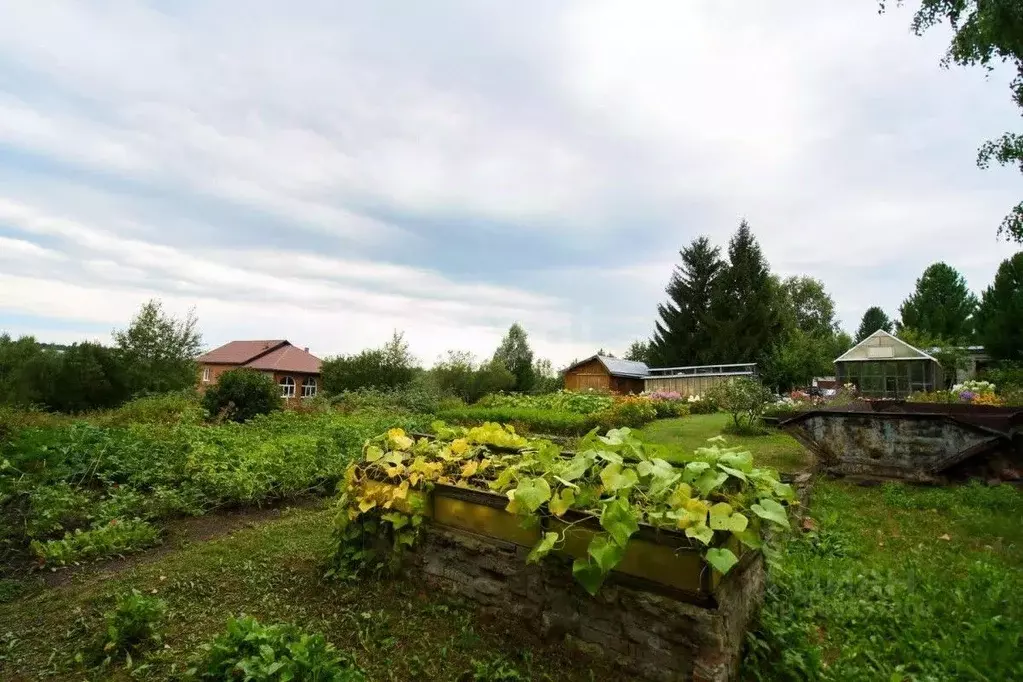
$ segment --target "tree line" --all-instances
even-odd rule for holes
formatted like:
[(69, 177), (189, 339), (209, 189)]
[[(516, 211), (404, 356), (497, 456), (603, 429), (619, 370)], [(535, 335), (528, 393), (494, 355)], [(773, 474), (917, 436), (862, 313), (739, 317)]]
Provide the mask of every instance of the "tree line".
[(182, 320), (167, 314), (159, 301), (153, 300), (144, 304), (126, 329), (113, 331), (111, 347), (90, 342), (61, 345), (42, 343), (30, 336), (14, 339), (6, 334), (0, 335), (0, 404), (35, 406), (58, 412), (79, 412), (117, 406), (135, 396), (191, 389), (195, 386), (198, 371), (194, 358), (200, 353), (202, 341), (193, 311)]
[(541, 393), (557, 390), (562, 382), (549, 360), (536, 358), (529, 344), (528, 334), (520, 324), (513, 323), (490, 358), (479, 360), (470, 351), (450, 350), (430, 369), (423, 368), (411, 353), (402, 333), (395, 331), (390, 341), (380, 348), (364, 350), (358, 353), (327, 358), (321, 367), (323, 389), (330, 394), (367, 388), (392, 389), (415, 385), (440, 394), (454, 396), (471, 403), (490, 393), (502, 391)]
[[(833, 360), (853, 345), (854, 340), (836, 323), (834, 302), (821, 280), (804, 276), (781, 277), (773, 274), (748, 223), (744, 220), (731, 238), (725, 254), (705, 236), (698, 237), (680, 251), (681, 262), (675, 267), (666, 288), (667, 299), (658, 306), (652, 339), (633, 342), (624, 357), (660, 367), (724, 364), (756, 362), (765, 383), (781, 390), (807, 385), (813, 377), (833, 374)], [(961, 346), (981, 344), (993, 358), (1007, 365), (1023, 362), (1023, 251), (1001, 263), (994, 281), (978, 298), (970, 292), (961, 273), (943, 262), (929, 265), (899, 309), (899, 319), (893, 322), (879, 306), (866, 310), (856, 334), (856, 343), (879, 329), (892, 331), (914, 346), (945, 348), (943, 363), (960, 364), (964, 353)]]

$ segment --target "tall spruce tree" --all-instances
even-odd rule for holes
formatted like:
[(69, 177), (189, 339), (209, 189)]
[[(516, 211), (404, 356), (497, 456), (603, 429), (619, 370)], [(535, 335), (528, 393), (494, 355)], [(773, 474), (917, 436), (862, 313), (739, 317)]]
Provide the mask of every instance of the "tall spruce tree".
[(729, 243), (727, 266), (723, 268), (715, 284), (710, 309), (710, 322), (707, 326), (711, 334), (709, 352), (703, 362), (715, 363), (765, 362), (784, 330), (781, 310), (783, 293), (776, 278), (772, 277), (767, 263), (747, 221), (743, 220)]
[(708, 238), (702, 235), (680, 251), (681, 264), (676, 267), (666, 288), (668, 300), (658, 306), (659, 319), (655, 324), (655, 331), (650, 344), (648, 362), (660, 366), (676, 366), (700, 364), (707, 361), (713, 353), (713, 340), (707, 322), (715, 285), (723, 266), (719, 247), (712, 246)]
[(891, 320), (883, 310), (877, 306), (872, 306), (865, 311), (856, 335), (856, 343), (860, 342), (878, 330), (882, 330), (891, 333), (893, 328), (893, 324)]
[(987, 352), (994, 358), (1002, 361), (1023, 362), (1023, 251), (1000, 263), (993, 284), (984, 291), (977, 315), (977, 327), (978, 337)]
[(915, 291), (903, 303), (900, 309), (899, 329), (908, 328), (927, 336), (945, 340), (951, 343), (964, 343), (973, 337), (973, 317), (978, 304), (976, 296), (969, 290), (963, 277), (957, 270), (941, 261), (928, 266), (916, 283)]

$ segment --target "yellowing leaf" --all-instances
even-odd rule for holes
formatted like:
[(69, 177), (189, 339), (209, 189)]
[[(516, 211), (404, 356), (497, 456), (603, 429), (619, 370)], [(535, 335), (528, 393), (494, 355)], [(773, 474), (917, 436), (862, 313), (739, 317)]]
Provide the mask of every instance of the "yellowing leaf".
[(391, 448), (399, 450), (407, 450), (413, 445), (414, 441), (410, 437), (406, 436), (404, 430), (397, 428), (388, 430), (387, 435), (387, 440)]
[(384, 454), (382, 449), (375, 445), (370, 445), (366, 447), (364, 457), (367, 462), (374, 462), (380, 459)]
[(478, 472), (479, 464), (476, 460), (472, 460), (465, 464), (462, 469), (460, 475), (463, 478), (469, 478), (473, 476)]
[(360, 512), (364, 513), (368, 511), (376, 506), (376, 501), (366, 498), (362, 498), (359, 503), (359, 508)]
[(570, 487), (560, 490), (560, 494), (549, 502), (548, 507), (552, 514), (559, 517), (563, 515), (571, 506), (575, 500), (575, 493)]
[(692, 496), (692, 487), (685, 483), (680, 483), (673, 491), (668, 500), (669, 506), (674, 509), (682, 508), (689, 501)]
[(450, 446), (450, 451), (456, 455), (461, 456), (465, 454), (469, 448), (469, 444), (467, 440), (462, 438), (453, 441)]

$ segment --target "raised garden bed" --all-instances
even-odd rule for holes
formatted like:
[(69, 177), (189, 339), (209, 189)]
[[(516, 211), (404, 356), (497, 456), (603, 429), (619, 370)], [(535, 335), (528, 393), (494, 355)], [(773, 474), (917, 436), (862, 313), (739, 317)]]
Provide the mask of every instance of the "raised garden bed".
[(735, 674), (742, 636), (763, 591), (763, 562), (758, 549), (769, 529), (790, 527), (784, 503), (796, 504), (796, 492), (773, 471), (755, 468), (750, 453), (723, 447), (720, 438), (695, 452), (692, 459), (675, 466), (660, 457), (658, 447), (645, 444), (626, 429), (584, 437), (572, 453), (546, 441), (524, 439), (509, 428), (491, 424), (466, 430), (437, 425), (437, 436), (413, 438), (396, 429), (366, 443), (363, 459), (346, 472), (330, 574), (346, 576), (416, 567), (431, 583), (474, 599), (485, 607), (519, 616), (541, 636), (564, 638), (597, 655), (611, 655), (635, 677), (670, 680), (683, 679), (726, 680)]

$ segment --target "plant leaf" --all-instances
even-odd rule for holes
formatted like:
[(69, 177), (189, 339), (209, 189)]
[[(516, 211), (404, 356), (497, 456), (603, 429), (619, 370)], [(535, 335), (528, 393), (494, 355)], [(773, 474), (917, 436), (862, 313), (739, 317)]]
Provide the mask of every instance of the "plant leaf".
[(602, 572), (606, 573), (613, 569), (621, 560), (624, 556), (625, 552), (625, 548), (615, 542), (609, 541), (607, 537), (601, 534), (593, 536), (589, 544), (587, 551), (600, 568)]
[(705, 557), (706, 562), (716, 570), (722, 574), (727, 574), (734, 565), (738, 563), (738, 559), (732, 551), (726, 548), (712, 548), (707, 550)]
[(701, 496), (706, 497), (715, 489), (727, 480), (728, 476), (725, 472), (708, 469), (699, 476), (694, 483), (694, 487), (700, 492)]
[(554, 532), (546, 532), (541, 540), (530, 552), (527, 557), (527, 563), (537, 563), (550, 552), (560, 537), (558, 533)]
[(753, 504), (750, 508), (756, 515), (779, 526), (789, 529), (790, 525), (785, 508), (778, 502), (769, 498), (762, 498), (759, 504)]
[(637, 515), (632, 509), (627, 500), (617, 499), (605, 505), (600, 518), (600, 525), (610, 533), (615, 542), (621, 547), (625, 547), (631, 535), (639, 530)]
[(552, 498), (548, 505), (550, 512), (556, 516), (560, 517), (571, 507), (575, 500), (575, 494), (572, 488), (566, 488), (561, 490), (558, 496)]
[(713, 539), (714, 532), (710, 527), (703, 523), (701, 523), (690, 526), (684, 530), (687, 537), (694, 538), (708, 546)]
[(609, 492), (616, 492), (620, 490), (631, 488), (638, 483), (638, 476), (635, 470), (631, 468), (627, 468), (623, 470), (622, 464), (618, 463), (612, 463), (605, 467), (600, 474), (601, 481), (605, 489)]
[(513, 501), (519, 509), (532, 513), (550, 499), (551, 495), (551, 490), (547, 481), (542, 478), (531, 478), (520, 481), (518, 486), (514, 491)]
[(574, 577), (591, 596), (595, 596), (606, 577), (606, 573), (602, 572), (599, 566), (592, 562), (586, 559), (579, 558), (574, 561), (572, 569)]

